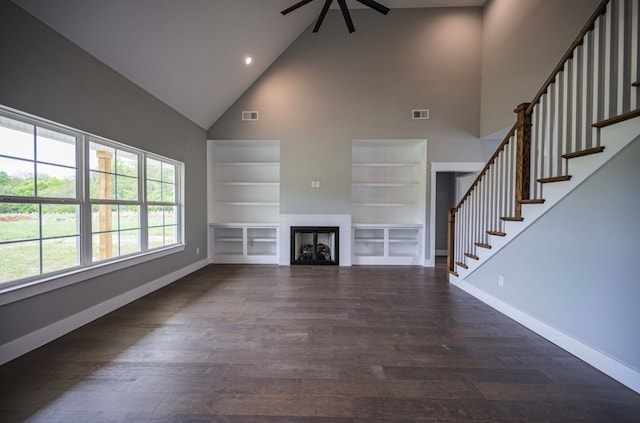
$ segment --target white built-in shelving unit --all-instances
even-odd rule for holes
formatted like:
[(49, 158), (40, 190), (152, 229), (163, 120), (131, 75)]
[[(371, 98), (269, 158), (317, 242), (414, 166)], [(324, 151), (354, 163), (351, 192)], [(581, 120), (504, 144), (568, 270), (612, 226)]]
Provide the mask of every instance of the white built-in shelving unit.
[(280, 218), (280, 154), (279, 141), (267, 140), (268, 141), (213, 140), (208, 142), (208, 186), (209, 256), (212, 263), (278, 263), (278, 234)]
[(424, 253), (424, 232), (426, 189), (426, 140), (353, 140), (352, 148), (352, 264), (387, 264), (422, 265)]

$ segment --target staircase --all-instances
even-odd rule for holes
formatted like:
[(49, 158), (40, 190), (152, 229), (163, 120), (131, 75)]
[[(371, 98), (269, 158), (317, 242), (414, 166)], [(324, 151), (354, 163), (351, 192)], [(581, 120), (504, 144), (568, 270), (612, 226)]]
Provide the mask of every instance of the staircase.
[(640, 0), (603, 0), (533, 100), (516, 107), (517, 121), (469, 190), (449, 215), (448, 271), (450, 283), (459, 284), (543, 215), (631, 142), (640, 135)]

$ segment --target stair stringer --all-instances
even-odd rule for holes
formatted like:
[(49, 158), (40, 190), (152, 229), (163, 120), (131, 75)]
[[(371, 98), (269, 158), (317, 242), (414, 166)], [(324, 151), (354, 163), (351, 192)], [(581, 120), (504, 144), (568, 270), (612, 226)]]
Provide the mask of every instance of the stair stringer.
[(601, 144), (605, 149), (601, 153), (578, 157), (568, 160), (568, 171), (572, 178), (567, 181), (544, 184), (542, 190), (542, 196), (546, 202), (539, 204), (522, 204), (522, 221), (507, 221), (503, 222), (505, 236), (488, 235), (490, 248), (476, 248), (477, 260), (466, 259), (467, 269), (457, 265), (455, 270), (457, 274), (449, 274), (449, 281), (454, 284), (462, 282), (470, 275), (482, 266), (486, 261), (511, 242), (520, 234), (551, 209), (624, 148), (640, 136), (640, 116), (599, 129)]

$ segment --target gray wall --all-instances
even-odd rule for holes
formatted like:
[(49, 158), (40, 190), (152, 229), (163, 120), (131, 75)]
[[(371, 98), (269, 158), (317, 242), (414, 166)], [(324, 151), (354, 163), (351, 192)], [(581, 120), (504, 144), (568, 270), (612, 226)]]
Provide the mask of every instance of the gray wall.
[[(0, 104), (17, 109), (181, 161), (186, 164), (186, 251), (101, 277), (0, 307), (0, 345), (142, 285), (205, 258), (206, 246), (206, 153), (206, 132), (45, 26), (11, 2), (2, 0), (0, 4), (0, 49), (2, 56), (0, 63)], [(200, 257), (196, 256), (195, 249), (200, 247)]]
[[(307, 29), (253, 86), (209, 129), (209, 139), (279, 139), (281, 143), (281, 213), (325, 213), (349, 214), (351, 210), (351, 140), (356, 139), (428, 139), (428, 161), (481, 161), (482, 154), (479, 138), (480, 66), (482, 12), (480, 8), (444, 8), (440, 9), (394, 9), (386, 17), (369, 10), (352, 11), (356, 32), (349, 35), (339, 11), (330, 11), (318, 35)], [(430, 108), (431, 120), (411, 121), (412, 108)], [(241, 110), (259, 110), (259, 122), (241, 122)], [(321, 180), (321, 189), (309, 189), (311, 179)]]
[(515, 122), (514, 108), (521, 103), (531, 101), (596, 8), (601, 0), (490, 0), (484, 8), (482, 43), (482, 73), (481, 136), (486, 137), (505, 128), (511, 128)]
[[(640, 138), (637, 139), (579, 187), (467, 279), (470, 284), (527, 314), (639, 371), (640, 367), (640, 338), (637, 331), (640, 326), (640, 309), (637, 302), (640, 297), (640, 282), (635, 264), (640, 256), (640, 225), (637, 220), (640, 206), (640, 190), (637, 185), (640, 178)], [(504, 288), (499, 288), (497, 284), (499, 274), (504, 276)]]

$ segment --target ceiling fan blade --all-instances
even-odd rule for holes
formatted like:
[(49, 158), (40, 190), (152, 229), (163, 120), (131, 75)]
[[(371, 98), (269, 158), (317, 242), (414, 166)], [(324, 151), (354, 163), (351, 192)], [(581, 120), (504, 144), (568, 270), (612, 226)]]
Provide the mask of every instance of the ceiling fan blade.
[(354, 33), (355, 29), (353, 22), (351, 18), (350, 13), (346, 4), (346, 0), (338, 0), (339, 5), (343, 15), (344, 19), (349, 31), (349, 33)]
[(385, 15), (390, 11), (390, 9), (382, 5), (376, 1), (374, 0), (355, 0), (360, 3), (365, 5)]
[(333, 1), (334, 0), (325, 0), (325, 3), (322, 9), (315, 26), (313, 30), (314, 33), (317, 33)]
[(301, 1), (282, 11), (281, 12), (282, 15), (285, 15), (309, 3), (314, 0), (301, 0)]

